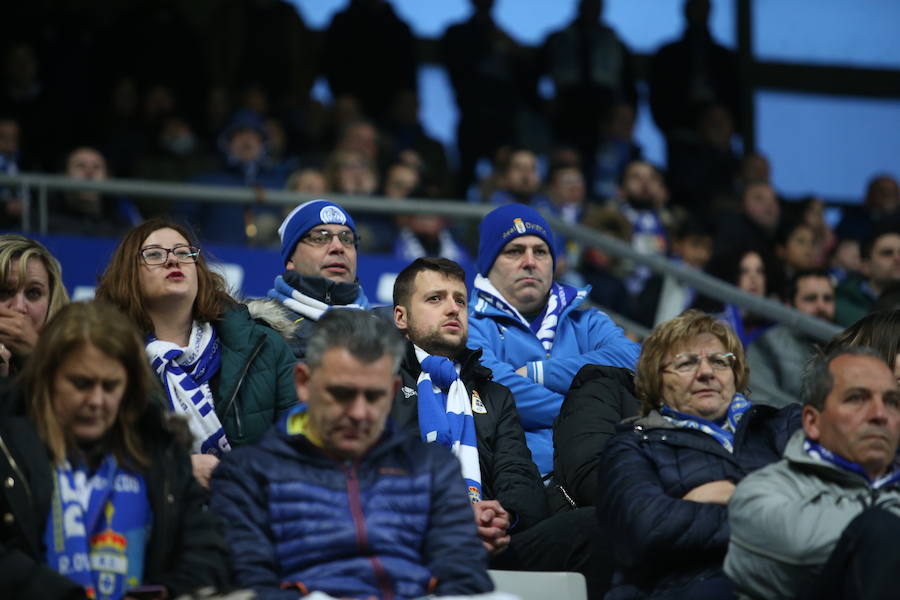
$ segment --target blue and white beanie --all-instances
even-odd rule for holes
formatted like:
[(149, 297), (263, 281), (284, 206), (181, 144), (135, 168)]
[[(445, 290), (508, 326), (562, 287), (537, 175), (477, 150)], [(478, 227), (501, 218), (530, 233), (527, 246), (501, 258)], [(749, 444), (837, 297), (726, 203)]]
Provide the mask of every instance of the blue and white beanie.
[(542, 239), (547, 243), (553, 259), (553, 266), (555, 270), (557, 253), (555, 246), (554, 235), (547, 222), (539, 212), (529, 206), (522, 204), (513, 203), (504, 205), (487, 214), (483, 219), (479, 227), (480, 237), (477, 264), (480, 274), (487, 277), (495, 261), (497, 256), (507, 243), (518, 237), (529, 235), (533, 235)]
[(347, 225), (356, 235), (357, 231), (355, 224), (349, 213), (337, 204), (323, 199), (316, 199), (298, 206), (289, 213), (280, 226), (278, 230), (281, 241), (281, 256), (285, 266), (291, 258), (296, 247), (302, 236), (315, 226), (323, 224)]

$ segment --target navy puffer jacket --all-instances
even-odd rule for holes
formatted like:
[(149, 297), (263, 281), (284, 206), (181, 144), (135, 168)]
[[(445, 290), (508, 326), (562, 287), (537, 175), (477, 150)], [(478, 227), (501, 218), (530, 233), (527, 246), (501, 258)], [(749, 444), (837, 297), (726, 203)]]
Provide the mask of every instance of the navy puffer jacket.
[(490, 591), (493, 587), (486, 572), (487, 555), (477, 536), (474, 521), (457, 460), (444, 448), (389, 430), (360, 461), (338, 461), (324, 454), (302, 435), (288, 435), (283, 419), (255, 446), (237, 448), (214, 470), (210, 508), (224, 519), (236, 585), (254, 589), (260, 599), (296, 599), (299, 592), (320, 590), (336, 597), (416, 598), (433, 591), (440, 595), (472, 594)]
[(750, 472), (780, 459), (789, 437), (800, 425), (800, 405), (793, 405), (780, 409), (756, 404), (744, 415), (735, 433), (735, 454), (728, 453), (713, 437), (697, 430), (676, 428), (654, 411), (647, 416), (623, 423), (620, 431), (608, 443), (600, 468), (600, 495), (597, 506), (599, 519), (612, 540), (617, 570), (616, 585), (606, 599), (644, 598), (706, 578), (723, 576), (722, 567), (730, 533), (725, 505), (688, 501), (681, 499), (691, 490), (703, 484), (719, 480), (728, 480), (736, 484)]

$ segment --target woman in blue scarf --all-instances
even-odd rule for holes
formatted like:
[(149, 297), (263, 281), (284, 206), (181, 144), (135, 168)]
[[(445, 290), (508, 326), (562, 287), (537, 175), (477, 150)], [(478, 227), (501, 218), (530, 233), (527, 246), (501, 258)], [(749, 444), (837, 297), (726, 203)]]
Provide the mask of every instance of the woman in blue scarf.
[(0, 431), (0, 476), (4, 482), (0, 499), (0, 598), (85, 598), (118, 600), (143, 589), (144, 597), (166, 599), (205, 586), (227, 584), (226, 553), (218, 522), (204, 507), (205, 494), (193, 478), (187, 452), (164, 423), (160, 408), (148, 398), (157, 385), (142, 356), (143, 344), (132, 324), (112, 306), (95, 303), (69, 303), (45, 326), (22, 376), (21, 385), (3, 398)]
[(615, 585), (607, 598), (702, 599), (734, 598), (733, 588), (721, 570), (729, 538), (726, 504), (738, 482), (751, 471), (778, 460), (791, 433), (800, 426), (798, 404), (781, 409), (751, 403), (744, 394), (749, 375), (741, 342), (730, 327), (709, 315), (692, 310), (658, 326), (643, 343), (634, 386), (641, 405), (641, 415), (623, 422), (618, 433), (608, 442), (601, 464), (598, 514), (612, 544), (616, 565)]
[(293, 377), (294, 357), (285, 340), (273, 330), (256, 322), (243, 304), (238, 303), (227, 293), (224, 278), (210, 269), (202, 250), (183, 226), (154, 218), (135, 227), (126, 234), (115, 251), (96, 291), (96, 297), (116, 305), (136, 323), (146, 337), (145, 352), (165, 391), (164, 403), (170, 411), (185, 416), (193, 437), (192, 462), (196, 478), (205, 487), (220, 457), (233, 447), (256, 442), (278, 417), (296, 403)]

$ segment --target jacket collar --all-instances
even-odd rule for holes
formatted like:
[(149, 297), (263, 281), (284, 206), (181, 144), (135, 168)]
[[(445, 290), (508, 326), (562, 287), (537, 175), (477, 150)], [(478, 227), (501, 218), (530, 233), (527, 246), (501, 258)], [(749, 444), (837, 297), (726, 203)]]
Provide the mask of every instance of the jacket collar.
[[(478, 290), (473, 288), (470, 294), (469, 302), (470, 306), (470, 315), (493, 318), (505, 318), (512, 322), (518, 323), (522, 327), (526, 327), (511, 315), (493, 306), (479, 297)], [(560, 321), (583, 303), (588, 296), (592, 286), (588, 285), (582, 288), (576, 288), (577, 292), (576, 296), (572, 300), (563, 310), (560, 316)]]

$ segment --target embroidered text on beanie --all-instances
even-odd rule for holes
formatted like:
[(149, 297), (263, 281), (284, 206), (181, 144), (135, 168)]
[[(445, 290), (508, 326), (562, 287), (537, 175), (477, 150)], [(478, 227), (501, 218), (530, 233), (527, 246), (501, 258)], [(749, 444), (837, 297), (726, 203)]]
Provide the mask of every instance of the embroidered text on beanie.
[(556, 250), (554, 240), (554, 235), (545, 219), (534, 209), (526, 205), (513, 203), (502, 206), (487, 214), (483, 219), (479, 227), (480, 237), (477, 264), (480, 274), (486, 277), (503, 247), (512, 240), (520, 236), (531, 235), (537, 236), (546, 242), (550, 250), (553, 261), (554, 269), (556, 262)]

